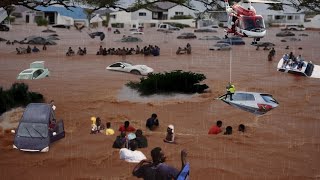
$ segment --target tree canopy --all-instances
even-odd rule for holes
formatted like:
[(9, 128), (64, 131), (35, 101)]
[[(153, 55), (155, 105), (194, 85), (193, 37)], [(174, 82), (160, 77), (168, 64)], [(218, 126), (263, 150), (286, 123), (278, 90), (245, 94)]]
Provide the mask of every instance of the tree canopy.
[[(21, 5), (34, 10), (38, 6), (42, 6), (61, 5), (68, 9), (70, 7), (74, 7), (75, 5), (74, 3), (81, 3), (90, 6), (94, 11), (103, 8), (110, 8), (124, 10), (129, 12), (133, 11), (150, 6), (157, 2), (170, 2), (178, 4), (194, 10), (193, 2), (198, 2), (203, 4), (206, 10), (210, 10), (221, 9), (221, 1), (223, 4), (224, 0), (136, 0), (132, 7), (125, 7), (122, 5), (123, 1), (119, 0), (74, 0), (70, 2), (74, 2), (70, 4), (68, 1), (58, 0), (0, 0), (0, 6), (7, 10), (9, 10), (12, 5)], [(287, 0), (293, 4), (291, 6), (295, 7), (298, 10), (305, 9), (320, 13), (320, 0)], [(229, 0), (232, 4), (235, 0)]]

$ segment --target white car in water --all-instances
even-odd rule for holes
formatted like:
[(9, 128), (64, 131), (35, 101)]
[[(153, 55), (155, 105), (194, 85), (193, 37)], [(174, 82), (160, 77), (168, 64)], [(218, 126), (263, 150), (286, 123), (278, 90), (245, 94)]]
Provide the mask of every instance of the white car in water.
[(105, 68), (108, 70), (118, 71), (125, 72), (126, 72), (138, 75), (147, 75), (153, 72), (154, 70), (151, 68), (145, 65), (134, 65), (130, 63), (126, 62), (117, 62), (112, 64)]
[(284, 72), (296, 75), (309, 77), (314, 78), (320, 78), (320, 66), (318, 65), (313, 64), (312, 62), (308, 62), (304, 61), (302, 62), (304, 63), (299, 66), (298, 64), (294, 64), (291, 60), (285, 64), (283, 58), (281, 58), (277, 66), (277, 70), (281, 72)]
[(29, 70), (28, 68), (19, 73), (19, 76), (18, 74), (17, 79), (39, 79), (47, 77), (50, 75), (50, 71), (44, 66), (44, 61), (36, 61), (32, 63), (31, 62)]
[(230, 100), (230, 96), (229, 95), (226, 99), (224, 95), (219, 97), (219, 99), (228, 104), (235, 107), (255, 114), (260, 115), (264, 114), (273, 109), (277, 107), (279, 104), (273, 97), (272, 95), (264, 93), (252, 92), (236, 91), (232, 96), (232, 100)]

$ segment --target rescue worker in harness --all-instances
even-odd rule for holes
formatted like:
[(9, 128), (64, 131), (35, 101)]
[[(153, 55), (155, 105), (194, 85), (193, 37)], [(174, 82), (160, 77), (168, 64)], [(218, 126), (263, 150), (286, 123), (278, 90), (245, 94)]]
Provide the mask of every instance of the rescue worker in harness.
[(227, 94), (226, 92), (225, 99), (226, 99), (229, 94), (230, 97), (230, 101), (234, 100), (232, 98), (232, 96), (235, 92), (235, 87), (230, 81), (227, 87), (226, 86)]

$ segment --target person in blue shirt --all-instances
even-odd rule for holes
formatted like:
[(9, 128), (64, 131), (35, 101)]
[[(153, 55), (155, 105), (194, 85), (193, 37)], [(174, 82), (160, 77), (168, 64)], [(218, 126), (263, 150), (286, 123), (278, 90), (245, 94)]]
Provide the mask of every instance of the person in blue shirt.
[(147, 119), (146, 123), (146, 127), (151, 130), (153, 130), (159, 126), (159, 120), (157, 118), (157, 114), (153, 113), (149, 119)]

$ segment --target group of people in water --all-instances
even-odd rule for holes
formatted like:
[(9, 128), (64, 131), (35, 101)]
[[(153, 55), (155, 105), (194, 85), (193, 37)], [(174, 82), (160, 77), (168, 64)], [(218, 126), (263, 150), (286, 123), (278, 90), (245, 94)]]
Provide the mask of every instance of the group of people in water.
[[(83, 49), (80, 47), (79, 46), (77, 53), (77, 55), (81, 55), (82, 56), (87, 54), (87, 50), (85, 46)], [(75, 55), (75, 51), (70, 47), (69, 46), (67, 53), (66, 51), (66, 56), (70, 56)]]
[[(23, 48), (23, 47), (16, 48), (17, 54), (29, 54), (33, 52), (33, 53), (37, 53), (40, 52), (40, 49), (35, 46), (32, 48), (28, 45), (27, 48)], [(42, 50), (45, 51), (47, 50), (46, 44), (45, 46), (44, 44)]]
[(156, 44), (155, 46), (151, 45), (145, 46), (142, 48), (141, 48), (137, 45), (136, 44), (136, 48), (124, 48), (126, 47), (120, 48), (104, 48), (101, 46), (100, 46), (98, 51), (97, 51), (96, 55), (104, 55), (102, 56), (111, 55), (129, 55), (138, 54), (142, 54), (146, 56), (152, 55), (155, 56), (159, 56), (160, 54), (160, 49)]
[(300, 55), (296, 57), (293, 54), (293, 52), (290, 52), (288, 55), (287, 53), (282, 57), (283, 61), (282, 68), (287, 68), (288, 65), (289, 67), (289, 68), (293, 69), (295, 68), (299, 70), (302, 70), (302, 68), (304, 64), (304, 58), (303, 60), (302, 55)]
[(186, 47), (183, 48), (179, 47), (178, 46), (178, 50), (176, 52), (177, 55), (182, 54), (188, 53), (186, 54), (191, 54), (191, 49), (192, 51), (191, 46), (188, 42), (186, 46)]
[[(222, 120), (221, 122), (220, 120), (216, 122), (216, 125), (213, 125), (209, 130), (208, 134), (216, 134), (214, 135), (221, 133), (222, 131), (221, 127), (222, 125)], [(225, 130), (224, 135), (231, 135), (233, 130), (234, 129), (230, 126), (227, 126)], [(238, 127), (238, 131), (244, 133), (245, 131), (245, 125), (241, 124)]]
[[(148, 147), (148, 142), (147, 138), (143, 135), (143, 131), (141, 129), (137, 129), (132, 126), (129, 121), (125, 121), (124, 124), (120, 125), (118, 129), (120, 133), (115, 139), (112, 146), (114, 148), (120, 149), (119, 152), (120, 159), (129, 162), (134, 163), (138, 163), (133, 170), (132, 174), (137, 177), (147, 179), (152, 175), (156, 175), (165, 179), (176, 179), (180, 172), (180, 170), (166, 164), (165, 163), (165, 155), (160, 147), (156, 147), (151, 150), (152, 161), (147, 160), (146, 156), (142, 152), (137, 149), (144, 148)], [(111, 128), (111, 123), (107, 122), (105, 127), (104, 125), (99, 117), (91, 117), (91, 134), (97, 134), (114, 135), (116, 131)], [(147, 119), (145, 125), (147, 129), (151, 131), (155, 131), (160, 125), (157, 114), (153, 113), (150, 118)], [(170, 124), (166, 130), (166, 135), (163, 141), (167, 143), (176, 143), (175, 136), (174, 125)], [(222, 121), (218, 120), (216, 124), (210, 128), (208, 134), (218, 134), (222, 132)], [(186, 164), (187, 151), (182, 149), (181, 154), (181, 160), (182, 164), (181, 171)], [(227, 125), (224, 135), (232, 135), (232, 127)], [(243, 124), (239, 124), (238, 131), (245, 132), (245, 127)]]

